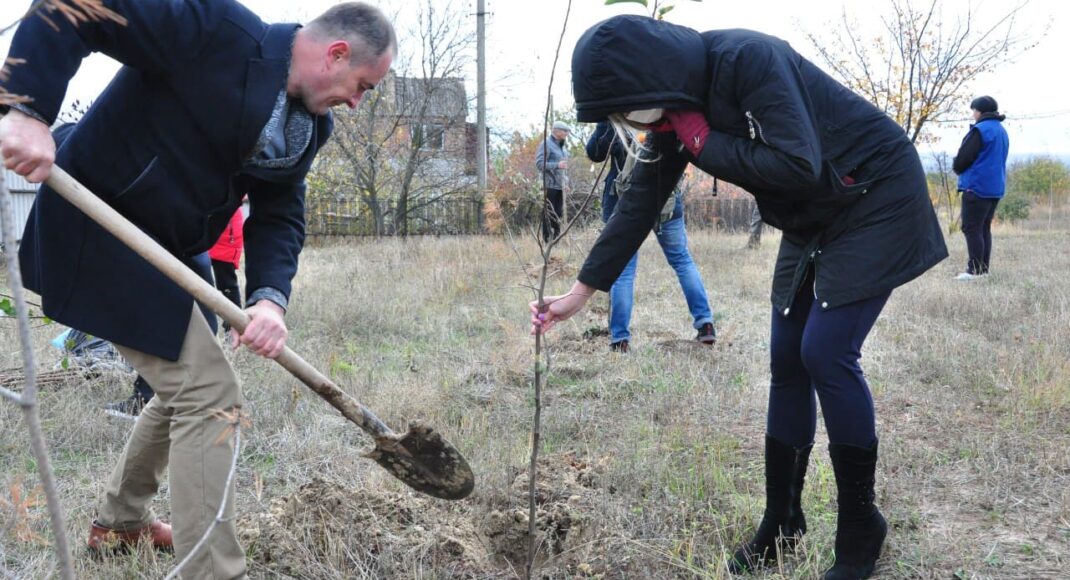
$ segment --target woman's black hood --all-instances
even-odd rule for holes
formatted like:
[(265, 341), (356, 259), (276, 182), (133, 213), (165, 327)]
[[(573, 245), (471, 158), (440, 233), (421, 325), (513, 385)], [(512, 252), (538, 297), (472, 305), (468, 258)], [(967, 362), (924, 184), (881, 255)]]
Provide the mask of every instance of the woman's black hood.
[(641, 16), (624, 15), (611, 18), (593, 26), (582, 35), (575, 48), (572, 59), (572, 82), (578, 122), (598, 122), (612, 113), (655, 108), (677, 108), (700, 109), (704, 106), (707, 83), (706, 48), (700, 35), (696, 30)]

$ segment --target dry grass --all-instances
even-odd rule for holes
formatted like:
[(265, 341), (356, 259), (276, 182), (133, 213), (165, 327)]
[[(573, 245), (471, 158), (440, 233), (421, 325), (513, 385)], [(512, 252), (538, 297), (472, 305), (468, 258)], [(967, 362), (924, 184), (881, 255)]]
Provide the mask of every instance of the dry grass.
[[(419, 416), (441, 429), (467, 454), (480, 479), (473, 498), (455, 505), (418, 499), (357, 453), (363, 437), (278, 367), (243, 353), (235, 357), (252, 418), (239, 471), (238, 507), (245, 519), (261, 517), (314, 479), (332, 481), (374, 505), (398, 505), (405, 517), (387, 526), (361, 512), (326, 534), (308, 532), (294, 568), (282, 569), (254, 559), (250, 570), (255, 577), (511, 577), (511, 570), (484, 532), (494, 512), (507, 513), (518, 472), (528, 457), (532, 341), (528, 333), (524, 271), (537, 255), (528, 242), (517, 255), (502, 238), (442, 238), (312, 247), (305, 251), (289, 318), (292, 346), (395, 427)], [(961, 236), (951, 236), (952, 259), (894, 294), (864, 350), (864, 364), (875, 393), (882, 444), (878, 499), (893, 528), (878, 570), (881, 578), (1066, 578), (1070, 557), (1070, 235), (1045, 228), (1001, 228), (996, 234), (995, 274), (967, 285), (950, 280), (965, 259)], [(588, 340), (583, 333), (604, 327), (604, 296), (578, 320), (562, 325), (548, 339), (553, 363), (543, 430), (546, 456), (599, 465), (598, 477), (571, 491), (572, 540), (546, 547), (545, 577), (724, 578), (723, 557), (759, 520), (764, 499), (761, 454), (768, 374), (769, 277), (777, 240), (770, 237), (759, 251), (743, 251), (744, 237), (692, 231), (690, 243), (713, 300), (721, 342), (713, 349), (691, 348), (677, 340), (693, 337), (682, 295), (655, 245), (642, 250), (631, 354), (608, 353), (605, 336)], [(102, 403), (128, 395), (129, 377), (110, 376), (41, 393), (41, 409), (66, 504), (71, 535), (80, 541), (131, 424), (104, 417)], [(834, 486), (821, 432), (803, 502), (812, 527), (799, 552), (766, 578), (814, 578), (830, 564), (835, 517)], [(54, 563), (46, 544), (16, 538), (11, 514), (0, 501), (0, 576), (43, 578)], [(29, 487), (36, 477), (17, 408), (0, 404), (0, 498), (19, 480)], [(83, 557), (78, 562), (82, 576), (97, 578), (161, 577), (173, 560), (144, 553), (97, 562)], [(460, 538), (479, 569), (446, 565), (438, 539), (421, 550), (411, 525), (429, 530), (426, 536)], [(550, 293), (565, 290), (593, 234), (587, 233), (558, 253), (571, 274), (552, 279)], [(0, 321), (0, 369), (19, 365), (13, 323)], [(45, 508), (35, 505), (21, 518), (44, 539), (48, 536)], [(46, 342), (58, 329), (37, 331), (39, 361), (47, 369), (58, 357)], [(381, 529), (374, 548), (368, 545), (368, 528)], [(166, 489), (157, 506), (167, 514)]]

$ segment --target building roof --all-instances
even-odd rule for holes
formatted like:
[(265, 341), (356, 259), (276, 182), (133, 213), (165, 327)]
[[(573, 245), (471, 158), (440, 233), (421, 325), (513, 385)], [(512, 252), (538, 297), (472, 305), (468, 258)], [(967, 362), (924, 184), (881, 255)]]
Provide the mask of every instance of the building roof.
[(426, 106), (425, 118), (443, 117), (464, 119), (467, 114), (467, 99), (463, 79), (457, 78), (427, 79), (398, 77), (395, 80), (395, 102), (397, 109), (407, 116), (417, 116), (421, 107)]

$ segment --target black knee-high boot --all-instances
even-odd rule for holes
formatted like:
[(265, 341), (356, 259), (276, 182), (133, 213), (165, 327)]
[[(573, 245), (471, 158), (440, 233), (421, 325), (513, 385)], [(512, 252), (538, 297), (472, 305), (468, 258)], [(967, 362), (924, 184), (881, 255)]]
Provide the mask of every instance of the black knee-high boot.
[(801, 497), (812, 444), (805, 447), (797, 448), (766, 435), (765, 448), (766, 505), (762, 520), (754, 537), (748, 542), (737, 549), (728, 563), (729, 571), (735, 574), (742, 574), (761, 566), (775, 563), (780, 553), (792, 550), (800, 537), (806, 532), (806, 522), (801, 506)]
[(887, 534), (887, 522), (874, 504), (875, 469), (878, 455), (878, 446), (875, 442), (870, 449), (844, 444), (829, 444), (829, 450), (838, 489), (838, 511), (834, 566), (824, 574), (824, 580), (857, 580), (868, 578), (872, 573)]

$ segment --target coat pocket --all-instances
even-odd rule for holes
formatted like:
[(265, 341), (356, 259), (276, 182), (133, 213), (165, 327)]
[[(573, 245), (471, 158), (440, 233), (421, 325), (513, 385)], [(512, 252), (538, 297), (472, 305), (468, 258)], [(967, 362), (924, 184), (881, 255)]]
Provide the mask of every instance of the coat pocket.
[(159, 157), (154, 156), (145, 167), (134, 179), (131, 183), (121, 190), (113, 199), (118, 200), (122, 198), (132, 191), (138, 191), (144, 183), (150, 179), (150, 176), (159, 164)]
[(154, 158), (141, 173), (125, 188), (111, 202), (118, 211), (173, 253), (181, 254), (183, 250), (200, 240), (204, 234), (203, 212), (199, 210), (193, 192), (184, 191), (159, 158)]

